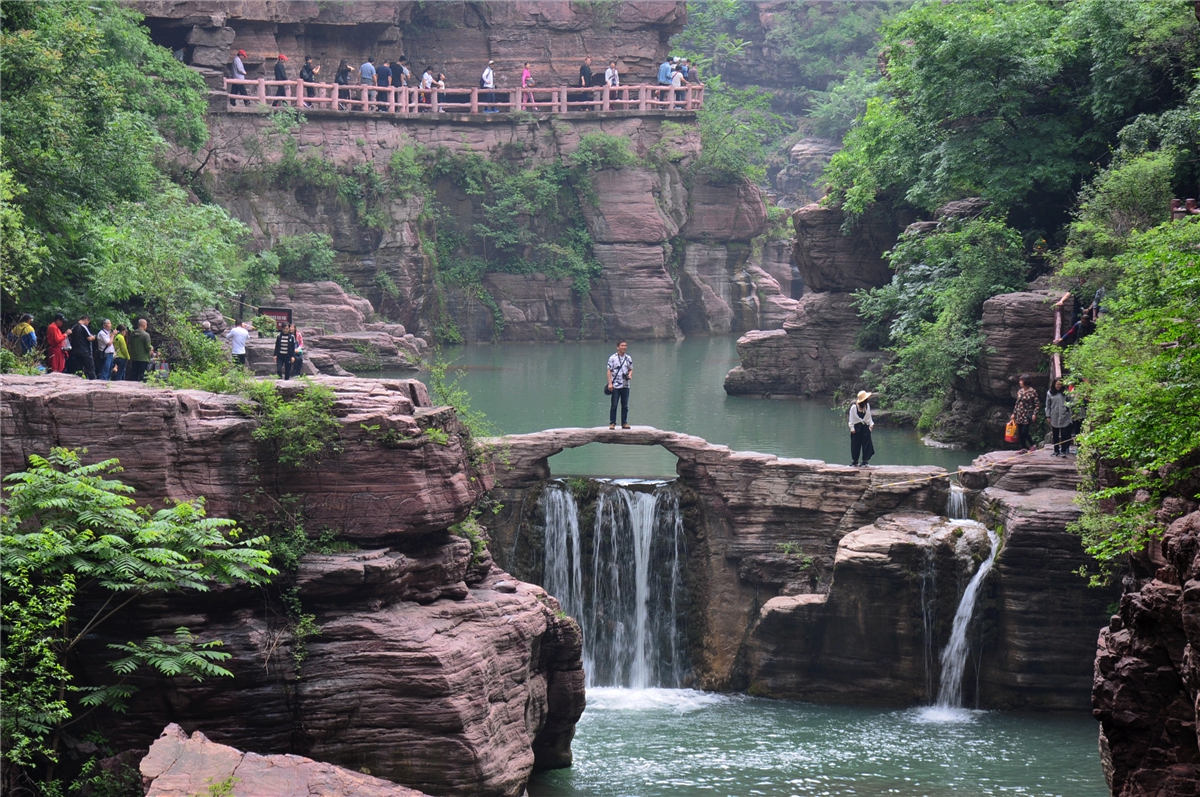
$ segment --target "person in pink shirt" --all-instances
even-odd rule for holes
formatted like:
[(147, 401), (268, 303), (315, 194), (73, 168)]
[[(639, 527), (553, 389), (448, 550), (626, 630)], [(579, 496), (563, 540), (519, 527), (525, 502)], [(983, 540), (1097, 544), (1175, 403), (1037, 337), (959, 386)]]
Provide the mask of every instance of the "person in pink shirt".
[[(537, 82), (531, 77), (530, 62), (525, 62), (521, 77), (521, 85), (523, 89), (533, 88)], [(522, 108), (529, 108), (536, 110), (532, 91), (522, 91)]]

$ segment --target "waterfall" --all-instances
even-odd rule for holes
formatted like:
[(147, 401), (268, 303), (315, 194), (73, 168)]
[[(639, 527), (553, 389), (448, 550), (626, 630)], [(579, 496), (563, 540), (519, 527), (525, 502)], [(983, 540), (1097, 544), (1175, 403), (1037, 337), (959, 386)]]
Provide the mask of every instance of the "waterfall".
[(967, 636), (980, 586), (993, 565), (998, 551), (999, 538), (990, 528), (987, 532), (991, 550), (970, 581), (960, 601), (953, 623), (951, 638), (943, 652), (941, 682), (936, 706), (940, 709), (960, 708), (962, 696), (962, 681), (969, 649)]
[(924, 636), (923, 634), (925, 678), (925, 691), (927, 700), (933, 700), (933, 675), (936, 656), (934, 633), (937, 593), (936, 570), (936, 545), (930, 543), (925, 548), (920, 577), (921, 581), (920, 594)]
[[(597, 499), (590, 547), (582, 540), (575, 498), (565, 486), (552, 481), (543, 492), (542, 507), (545, 519), (545, 589), (561, 601), (565, 611), (581, 623), (587, 686), (678, 687), (685, 674), (684, 626), (679, 614), (684, 610), (682, 559), (686, 555), (678, 493), (673, 483), (641, 483), (636, 490), (631, 483), (604, 482)], [(643, 489), (652, 484), (652, 493)]]
[(969, 508), (965, 489), (959, 484), (955, 483), (951, 483), (947, 503), (946, 516), (951, 519), (968, 519), (969, 515)]

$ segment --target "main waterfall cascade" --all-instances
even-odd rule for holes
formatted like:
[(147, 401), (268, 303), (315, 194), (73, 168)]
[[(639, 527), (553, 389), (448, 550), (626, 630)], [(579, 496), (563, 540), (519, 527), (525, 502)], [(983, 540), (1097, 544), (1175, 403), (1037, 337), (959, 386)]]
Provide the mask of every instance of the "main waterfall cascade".
[(682, 561), (686, 554), (678, 490), (673, 482), (603, 481), (597, 498), (590, 547), (583, 542), (576, 499), (569, 488), (561, 482), (549, 482), (540, 498), (544, 515), (545, 587), (581, 625), (587, 686), (625, 686), (637, 689), (681, 686), (687, 673), (684, 584)]

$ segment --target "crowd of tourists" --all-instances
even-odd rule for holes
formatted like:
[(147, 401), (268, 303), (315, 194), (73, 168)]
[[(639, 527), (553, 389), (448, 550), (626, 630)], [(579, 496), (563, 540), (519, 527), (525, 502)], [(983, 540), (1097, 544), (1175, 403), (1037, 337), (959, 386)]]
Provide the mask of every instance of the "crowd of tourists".
[[(85, 314), (72, 324), (62, 313), (56, 314), (39, 337), (32, 314), (24, 313), (11, 328), (7, 336), (8, 348), (23, 357), (36, 357), (47, 372), (75, 374), (87, 379), (103, 381), (145, 381), (148, 374), (168, 368), (166, 361), (154, 346), (148, 330), (149, 322), (145, 317), (136, 318), (132, 328), (106, 318), (93, 325), (90, 315)], [(303, 373), (305, 351), (303, 333), (293, 324), (279, 325), (274, 348), (277, 376), (286, 380)], [(254, 328), (249, 322), (237, 321), (223, 336), (229, 341), (232, 362), (245, 367), (247, 341)], [(212, 341), (218, 340), (210, 321), (204, 320), (200, 326), (203, 336)]]
[[(357, 68), (346, 59), (341, 59), (332, 81), (337, 86), (338, 110), (364, 110), (372, 104), (378, 110), (386, 110), (383, 101), (387, 92), (378, 92), (378, 88), (412, 86), (418, 88), (418, 105), (421, 112), (432, 110), (435, 94), (439, 105), (446, 103), (447, 76), (430, 65), (424, 67), (419, 78), (415, 77), (406, 57), (384, 58), (377, 64), (377, 58), (371, 55)], [(655, 99), (664, 102), (673, 100), (677, 106), (686, 100), (685, 86), (700, 83), (699, 69), (687, 57), (667, 57), (657, 69), (656, 82), (662, 88), (655, 92)], [(593, 71), (591, 57), (587, 57), (579, 68), (578, 79), (572, 84), (582, 89), (621, 86), (622, 77), (616, 60), (610, 60), (605, 71)], [(481, 98), (485, 113), (497, 113), (497, 75), (494, 60), (489, 60), (480, 73), (478, 87), (486, 91)], [(314, 64), (312, 57), (306, 55), (297, 77), (306, 84), (304, 107), (311, 107), (322, 66)], [(533, 90), (538, 84), (531, 61), (523, 64), (520, 80), (522, 106), (536, 109)], [(247, 80), (246, 51), (238, 49), (229, 69), (233, 80)], [(289, 57), (280, 52), (275, 57), (273, 80), (290, 81), (287, 64)], [(245, 84), (235, 83), (230, 86), (230, 105), (237, 105), (237, 97), (243, 97), (243, 104), (249, 104)], [(363, 90), (362, 102), (351, 109), (351, 86), (370, 87)], [(274, 97), (288, 97), (286, 86), (277, 86)], [(574, 101), (589, 101), (592, 97), (589, 91)]]
[(44, 330), (44, 348), (40, 345), (32, 314), (25, 313), (8, 333), (9, 344), (22, 356), (44, 351), (44, 367), (51, 372), (78, 374), (86, 378), (107, 381), (143, 381), (155, 362), (156, 351), (149, 336), (147, 318), (137, 318), (132, 328), (104, 319), (94, 326), (89, 315), (85, 314), (72, 323), (61, 313), (56, 314)]

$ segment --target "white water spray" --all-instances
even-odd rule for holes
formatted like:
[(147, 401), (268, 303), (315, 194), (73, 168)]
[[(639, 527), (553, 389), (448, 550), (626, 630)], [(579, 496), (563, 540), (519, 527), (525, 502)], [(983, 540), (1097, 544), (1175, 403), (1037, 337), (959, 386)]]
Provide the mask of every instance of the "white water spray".
[(962, 693), (962, 681), (969, 648), (967, 636), (981, 584), (993, 565), (998, 551), (999, 538), (990, 528), (987, 533), (991, 549), (987, 558), (981, 564), (969, 583), (960, 601), (953, 623), (951, 638), (943, 652), (941, 680), (936, 709), (953, 709), (961, 707)]
[(955, 483), (951, 483), (947, 503), (946, 516), (951, 519), (968, 519), (969, 515), (969, 508), (965, 489), (960, 485)]

